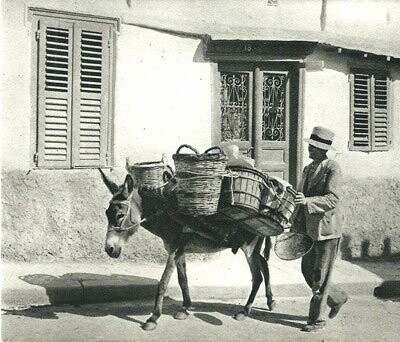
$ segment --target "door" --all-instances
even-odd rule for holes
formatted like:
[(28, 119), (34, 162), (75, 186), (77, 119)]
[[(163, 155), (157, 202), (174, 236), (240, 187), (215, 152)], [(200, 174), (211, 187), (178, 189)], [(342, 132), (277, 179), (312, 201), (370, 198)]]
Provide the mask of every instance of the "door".
[(298, 151), (298, 124), (298, 68), (292, 65), (281, 63), (277, 64), (269, 63), (230, 64), (219, 64), (220, 91), (219, 96), (220, 109), (219, 116), (220, 121), (219, 143), (223, 146), (233, 143), (239, 146), (242, 153), (255, 159), (256, 167), (270, 176), (276, 176), (295, 184), (297, 180), (296, 168)]

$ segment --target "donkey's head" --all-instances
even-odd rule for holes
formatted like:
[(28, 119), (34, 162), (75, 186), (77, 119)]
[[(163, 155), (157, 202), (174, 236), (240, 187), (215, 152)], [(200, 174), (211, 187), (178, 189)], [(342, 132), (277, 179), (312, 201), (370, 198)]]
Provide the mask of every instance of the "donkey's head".
[(99, 169), (105, 184), (108, 188), (113, 196), (106, 211), (108, 226), (106, 237), (105, 250), (110, 257), (117, 258), (120, 256), (122, 248), (129, 237), (135, 233), (140, 225), (142, 212), (141, 199), (138, 193), (136, 185), (132, 177), (128, 174), (125, 179), (124, 183), (120, 186), (117, 185), (107, 177), (101, 169)]

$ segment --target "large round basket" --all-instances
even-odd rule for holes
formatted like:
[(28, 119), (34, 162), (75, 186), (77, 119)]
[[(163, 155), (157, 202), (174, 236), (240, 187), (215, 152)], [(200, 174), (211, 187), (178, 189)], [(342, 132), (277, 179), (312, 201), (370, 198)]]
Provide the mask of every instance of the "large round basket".
[(286, 232), (277, 237), (274, 247), (275, 254), (282, 260), (292, 260), (300, 258), (307, 254), (313, 246), (313, 242), (312, 238), (308, 235), (302, 233)]
[(146, 191), (153, 192), (161, 191), (162, 187), (166, 184), (165, 177), (165, 171), (172, 174), (173, 172), (170, 166), (161, 161), (154, 161), (152, 162), (136, 163), (130, 166), (127, 164), (126, 170), (132, 175), (137, 182), (140, 190)]
[(233, 205), (245, 207), (259, 211), (263, 189), (268, 186), (268, 177), (259, 171), (257, 170), (244, 167), (232, 166), (227, 169), (232, 172), (224, 177), (222, 186), (220, 203), (222, 207), (229, 205)]
[[(207, 150), (203, 154), (199, 154), (198, 151), (189, 145), (181, 145), (173, 156), (176, 172), (176, 178), (177, 182), (176, 193), (178, 210), (183, 214), (192, 216), (211, 215), (217, 212), (221, 188), (222, 179), (226, 166), (227, 158), (219, 147), (213, 147)], [(182, 148), (190, 149), (193, 153), (181, 153)]]

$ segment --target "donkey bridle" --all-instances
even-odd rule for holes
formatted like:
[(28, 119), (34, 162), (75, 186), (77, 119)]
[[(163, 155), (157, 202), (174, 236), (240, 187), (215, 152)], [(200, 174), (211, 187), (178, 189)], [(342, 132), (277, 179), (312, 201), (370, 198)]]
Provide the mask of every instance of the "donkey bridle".
[(115, 226), (109, 225), (107, 231), (108, 232), (116, 231), (117, 232), (121, 232), (125, 231), (129, 232), (137, 227), (147, 219), (145, 218), (141, 219), (141, 221), (137, 223), (132, 223), (132, 221), (130, 221), (131, 224), (125, 227), (124, 225), (128, 218), (131, 220), (131, 215), (132, 207), (130, 203), (130, 199), (126, 199), (128, 200), (119, 201), (117, 202), (128, 207), (127, 213), (126, 214), (120, 226)]

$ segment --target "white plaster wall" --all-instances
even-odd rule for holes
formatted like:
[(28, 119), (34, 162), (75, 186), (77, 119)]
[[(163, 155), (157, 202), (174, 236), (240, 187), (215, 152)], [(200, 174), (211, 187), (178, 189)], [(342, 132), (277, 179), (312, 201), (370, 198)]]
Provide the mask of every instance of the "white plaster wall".
[(2, 166), (7, 168), (11, 167), (15, 168), (28, 169), (31, 158), (30, 153), (31, 135), (30, 137), (31, 101), (30, 91), (31, 87), (31, 45), (30, 24), (26, 23), (23, 3), (17, 1), (16, 3), (2, 2), (2, 12), (1, 31), (2, 35), (1, 50), (1, 64), (2, 68), (1, 83), (1, 140)]
[(399, 42), (399, 38), (396, 34), (400, 28), (400, 3), (396, 0), (327, 0), (327, 23), (326, 30), (340, 35), (349, 35), (366, 39), (370, 38), (379, 39), (385, 39), (390, 37), (391, 40)]
[(139, 28), (123, 24), (118, 41), (117, 76), (116, 81), (115, 136), (116, 165), (124, 164), (124, 156), (129, 156), (132, 161), (159, 160), (164, 151), (169, 156), (175, 153), (179, 145), (186, 143), (201, 150), (210, 147), (211, 137), (211, 112), (210, 67), (209, 63), (199, 62), (194, 62), (196, 52), (201, 42), (197, 39), (179, 37), (151, 30)]
[[(210, 63), (193, 62), (201, 40), (181, 37), (122, 24), (117, 39), (117, 48), (115, 86), (115, 143), (114, 150), (115, 166), (120, 167), (124, 166), (126, 157), (130, 157), (132, 162), (161, 159), (161, 153), (166, 152), (170, 157), (181, 143), (188, 143), (201, 150), (210, 146), (211, 135)], [(127, 7), (126, 2), (121, 0), (114, 2), (115, 6), (109, 8), (109, 1), (103, 0), (95, 6), (94, 1), (83, 2), (79, 1), (26, 1), (18, 0), (14, 2), (9, 0), (2, 3), (2, 80), (1, 100), (2, 105), (1, 140), (2, 165), (6, 168), (29, 170), (33, 165), (32, 161), (35, 141), (33, 131), (35, 120), (31, 79), (34, 62), (32, 58), (32, 39), (31, 24), (28, 20), (28, 7), (42, 7), (67, 11), (118, 17)]]
[[(235, 39), (231, 34), (235, 32), (243, 37), (245, 36), (257, 39), (253, 34), (253, 30), (259, 34), (262, 30), (275, 31), (282, 35), (286, 31), (317, 32), (321, 32), (321, 21), (323, 0), (279, 0), (277, 6), (270, 6), (267, 0), (248, 0), (244, 1), (234, 0), (154, 0), (150, 1), (131, 1), (131, 8), (124, 13), (124, 20), (131, 22), (178, 30), (188, 30), (192, 32), (214, 34), (218, 37), (228, 37)], [(328, 36), (349, 36), (363, 39), (365, 45), (372, 37), (376, 41), (388, 40), (390, 34), (390, 40), (400, 42), (396, 35), (400, 27), (400, 3), (396, 0), (325, 0), (325, 11), (326, 17), (324, 31)], [(165, 20), (165, 15), (168, 11), (169, 20)]]
[[(330, 157), (335, 158), (341, 165), (345, 176), (356, 177), (383, 177), (400, 176), (400, 94), (400, 80), (398, 71), (393, 73), (393, 111), (392, 115), (393, 129), (393, 136), (392, 145), (389, 151), (373, 152), (368, 153), (364, 152), (349, 151), (348, 147), (350, 130), (350, 88), (348, 78), (347, 59), (338, 54), (331, 56), (327, 55), (321, 56), (315, 55), (307, 60), (324, 60), (324, 70), (306, 70), (305, 85), (304, 137), (308, 137), (314, 126), (319, 125), (329, 128), (336, 133), (333, 145), (336, 149), (336, 153), (329, 152)], [(307, 150), (308, 145), (303, 143), (303, 156), (304, 164), (310, 163)]]

